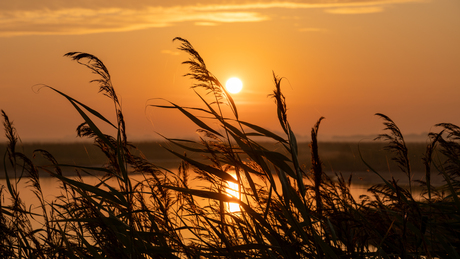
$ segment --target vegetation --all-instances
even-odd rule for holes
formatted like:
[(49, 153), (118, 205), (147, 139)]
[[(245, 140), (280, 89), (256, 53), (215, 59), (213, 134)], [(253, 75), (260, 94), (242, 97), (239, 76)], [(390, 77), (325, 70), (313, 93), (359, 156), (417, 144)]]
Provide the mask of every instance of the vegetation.
[[(373, 174), (381, 177), (381, 183), (370, 187), (368, 194), (357, 199), (350, 194), (351, 176), (347, 179), (339, 173), (333, 178), (325, 174), (319, 153), (317, 138), (323, 117), (313, 126), (311, 133), (311, 164), (299, 159), (299, 147), (288, 120), (287, 105), (281, 89), (281, 78), (273, 75), (275, 89), (271, 95), (277, 107), (277, 115), (284, 135), (280, 136), (259, 126), (240, 120), (236, 105), (219, 81), (208, 70), (202, 58), (186, 39), (175, 38), (182, 45), (178, 48), (190, 54), (191, 58), (184, 63), (191, 67), (188, 76), (196, 81), (194, 88), (205, 89), (207, 96), (194, 91), (204, 107), (183, 107), (171, 102), (167, 105), (151, 104), (153, 108), (176, 109), (196, 124), (201, 137), (199, 141), (164, 138), (186, 152), (167, 149), (182, 160), (175, 173), (150, 162), (127, 140), (122, 110), (106, 67), (97, 57), (86, 53), (73, 52), (66, 55), (97, 74), (100, 91), (113, 101), (117, 120), (113, 123), (93, 109), (52, 87), (46, 86), (68, 100), (85, 120), (77, 128), (78, 136), (92, 139), (96, 147), (105, 155), (107, 163), (100, 167), (62, 164), (44, 149), (36, 149), (33, 156), (40, 156), (50, 161), (48, 166), (36, 165), (31, 158), (18, 151), (18, 135), (7, 115), (2, 110), (5, 131), (8, 141), (3, 161), (7, 185), (0, 188), (0, 257), (7, 258), (304, 258), (458, 258), (460, 247), (459, 179), (460, 165), (460, 127), (446, 123), (438, 125), (443, 131), (429, 134), (430, 140), (423, 158), (427, 181), (413, 181), (407, 146), (399, 129), (390, 118), (382, 114), (376, 114), (384, 120), (386, 133), (377, 137), (386, 141), (388, 150), (394, 153), (393, 159), (410, 181), (407, 189), (399, 185), (397, 179), (386, 179), (363, 158), (363, 162)], [(40, 172), (46, 172), (60, 181), (62, 194), (53, 200), (46, 200), (40, 185)], [(39, 209), (31, 210), (19, 195), (18, 184), (25, 178), (39, 200)], [(95, 119), (116, 129), (117, 134), (112, 136), (102, 133)], [(99, 175), (104, 174), (96, 185), (84, 182), (84, 175)], [(432, 186), (431, 181), (433, 174), (440, 174), (444, 180), (442, 186)], [(414, 199), (412, 193), (415, 184), (423, 189), (423, 199)], [(79, 177), (63, 176), (62, 170), (69, 167), (75, 170)], [(275, 152), (260, 143), (276, 142), (278, 146)], [(236, 196), (227, 188), (231, 182), (240, 192)], [(238, 203), (239, 211), (229, 211), (229, 203)], [(192, 178), (200, 179), (201, 188), (191, 185)], [(37, 219), (41, 223), (39, 227), (32, 227)], [(206, 159), (194, 159), (198, 153)], [(443, 156), (434, 156), (437, 149)]]

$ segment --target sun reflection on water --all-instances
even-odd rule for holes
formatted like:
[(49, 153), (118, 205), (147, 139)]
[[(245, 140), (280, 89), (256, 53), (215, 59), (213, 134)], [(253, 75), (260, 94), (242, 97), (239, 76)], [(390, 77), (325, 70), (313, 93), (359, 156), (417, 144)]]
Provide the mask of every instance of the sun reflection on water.
[[(239, 185), (237, 183), (231, 182), (227, 182), (227, 186), (226, 191), (229, 196), (234, 197), (240, 199)], [(240, 212), (240, 208), (239, 204), (230, 202), (228, 203), (227, 204), (227, 208), (230, 213)], [(232, 175), (236, 180), (236, 175), (232, 174)]]

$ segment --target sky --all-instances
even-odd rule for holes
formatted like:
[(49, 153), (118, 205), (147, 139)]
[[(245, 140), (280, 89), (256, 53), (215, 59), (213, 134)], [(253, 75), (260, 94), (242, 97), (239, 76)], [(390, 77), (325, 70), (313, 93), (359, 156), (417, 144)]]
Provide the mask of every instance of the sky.
[(268, 95), (274, 90), (273, 73), (282, 78), (282, 89), (286, 98), (290, 124), (300, 139), (309, 137), (311, 128), (320, 117), (325, 117), (319, 130), (320, 140), (345, 140), (352, 136), (366, 140), (383, 132), (383, 123), (374, 113), (382, 113), (392, 118), (406, 136), (419, 135), (426, 141), (426, 132), (440, 132), (434, 124), (448, 122), (460, 125), (460, 0), (366, 0), (254, 1), (250, 0), (220, 1), (148, 1), (110, 1), (18, 0), (0, 2), (0, 106), (13, 122), (22, 141), (60, 142), (77, 140), (75, 129), (83, 120), (67, 100), (39, 84), (52, 86), (97, 110), (114, 122), (113, 103), (99, 92), (97, 84), (88, 82), (98, 77), (83, 66), (62, 55), (74, 51), (90, 53), (102, 60), (110, 72), (113, 84), (122, 104), (129, 140), (160, 139), (158, 133), (170, 138), (195, 138), (197, 127), (176, 111), (153, 108), (150, 104), (167, 104), (167, 100), (183, 106), (202, 107), (199, 99), (191, 88), (195, 82), (184, 76), (189, 68), (181, 63), (190, 57), (176, 48), (181, 44), (171, 41), (176, 37), (186, 38), (202, 56), (208, 68), (222, 83), (231, 77), (239, 77), (245, 86), (240, 93), (233, 95), (241, 119), (280, 133), (274, 101)]

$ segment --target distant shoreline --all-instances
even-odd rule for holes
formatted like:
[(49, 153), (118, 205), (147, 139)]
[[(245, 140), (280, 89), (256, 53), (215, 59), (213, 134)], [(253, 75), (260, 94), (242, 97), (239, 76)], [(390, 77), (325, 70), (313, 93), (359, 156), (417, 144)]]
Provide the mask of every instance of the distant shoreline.
[[(372, 166), (375, 170), (391, 177), (391, 172), (400, 172), (399, 168), (391, 159), (392, 154), (384, 149), (386, 143), (377, 141), (372, 142), (319, 142), (320, 159), (323, 165), (324, 172), (353, 172), (356, 177), (363, 177), (356, 175), (367, 171), (368, 169), (361, 159), (360, 153), (367, 163)], [(51, 163), (38, 154), (32, 159), (34, 150), (38, 149), (42, 149), (47, 151), (54, 155), (59, 164), (90, 166), (103, 166), (107, 161), (107, 159), (97, 146), (89, 142), (80, 143), (27, 143), (18, 145), (17, 151), (22, 152), (28, 157), (37, 165), (41, 166), (46, 165), (50, 165)], [(142, 154), (150, 162), (162, 168), (178, 168), (181, 160), (164, 148), (165, 146), (182, 154), (185, 152), (190, 158), (204, 160), (200, 154), (189, 152), (170, 143), (164, 142), (134, 142), (133, 145), (138, 148), (132, 150), (133, 154), (138, 155)], [(425, 168), (421, 160), (421, 156), (425, 151), (426, 143), (416, 142), (407, 142), (413, 172), (424, 172)], [(304, 170), (308, 171), (311, 166), (311, 160), (309, 142), (301, 142), (298, 144), (299, 154), (299, 160), (303, 166)], [(266, 142), (262, 144), (269, 150), (275, 150), (283, 152), (283, 147), (279, 144)], [(64, 169), (66, 176), (72, 176), (77, 175), (74, 170), (69, 167)], [(0, 162), (0, 178), (5, 179), (3, 159)], [(0, 144), (0, 150), (3, 150), (3, 156), (6, 151), (6, 144)], [(47, 177), (47, 174), (41, 174), (40, 177)]]
[[(333, 179), (336, 179), (335, 173), (343, 175), (345, 181), (348, 181), (349, 176), (352, 175), (352, 184), (355, 185), (369, 186), (375, 184), (384, 183), (382, 179), (379, 176), (372, 172), (362, 171), (364, 172), (339, 172), (325, 171), (326, 175), (327, 175)], [(394, 177), (400, 186), (408, 186), (409, 181), (407, 175), (402, 172), (378, 172), (386, 180), (390, 180)], [(431, 184), (434, 186), (439, 186), (443, 185), (443, 177), (439, 175), (433, 174), (431, 180)], [(413, 172), (413, 185), (415, 187), (419, 185), (418, 183), (414, 182), (416, 180), (424, 180), (425, 174), (424, 172)], [(85, 173), (81, 173), (81, 177), (101, 177), (105, 174), (103, 173), (92, 171), (93, 174), (91, 175)], [(67, 171), (63, 171), (63, 176), (68, 177), (75, 177), (79, 175), (74, 172)], [(49, 178), (53, 178), (50, 174), (40, 174), (40, 178), (48, 179)], [(6, 179), (5, 175), (1, 171), (0, 183)], [(28, 176), (23, 174), (22, 180), (28, 181)], [(167, 169), (174, 172), (178, 169), (172, 168)], [(10, 174), (10, 181), (16, 178)], [(141, 175), (141, 173), (134, 173), (131, 175)]]

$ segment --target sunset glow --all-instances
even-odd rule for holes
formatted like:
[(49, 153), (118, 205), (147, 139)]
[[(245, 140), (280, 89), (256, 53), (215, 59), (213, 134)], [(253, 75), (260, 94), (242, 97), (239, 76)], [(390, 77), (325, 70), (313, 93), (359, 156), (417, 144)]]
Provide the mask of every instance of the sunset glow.
[(174, 258), (368, 258), (387, 254), (396, 257), (443, 258), (460, 250), (459, 206), (460, 160), (460, 118), (460, 0), (213, 0), (125, 1), (5, 0), (0, 2), (0, 117), (4, 129), (0, 136), (0, 146), (4, 159), (0, 161), (0, 188), (2, 240), (0, 246), (2, 257), (15, 258), (37, 255), (41, 257)]
[[(222, 84), (231, 76), (237, 76), (244, 81), (243, 89), (235, 100), (238, 105), (238, 113), (246, 120), (278, 133), (279, 127), (276, 115), (271, 114), (276, 105), (267, 96), (273, 92), (273, 73), (282, 78), (282, 89), (287, 101), (290, 124), (295, 132), (308, 132), (321, 116), (328, 118), (321, 130), (320, 139), (343, 139), (349, 136), (372, 139), (381, 132), (381, 123), (374, 115), (378, 112), (386, 114), (396, 120), (404, 133), (422, 134), (438, 123), (446, 122), (460, 124), (460, 119), (451, 112), (460, 109), (460, 76), (458, 72), (460, 65), (460, 2), (456, 0), (425, 1), (421, 0), (279, 1), (184, 1), (140, 1), (132, 2), (108, 1), (87, 3), (79, 1), (26, 1), (0, 1), (0, 72), (0, 107), (13, 118), (23, 141), (75, 141), (75, 128), (82, 120), (63, 99), (46, 90), (35, 93), (32, 86), (39, 84), (50, 85), (109, 117), (113, 108), (106, 98), (97, 92), (96, 84), (88, 82), (98, 77), (63, 55), (72, 51), (87, 52), (101, 59), (109, 70), (114, 87), (120, 97), (132, 140), (161, 139), (156, 132), (171, 138), (195, 135), (196, 124), (185, 124), (183, 114), (146, 109), (147, 100), (161, 98), (182, 106), (193, 107), (200, 101), (190, 88), (197, 81), (183, 75), (189, 73), (188, 66), (180, 64), (190, 58), (172, 39), (179, 36), (190, 41), (206, 63), (207, 68)], [(241, 86), (227, 86), (230, 94), (235, 94)]]

